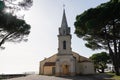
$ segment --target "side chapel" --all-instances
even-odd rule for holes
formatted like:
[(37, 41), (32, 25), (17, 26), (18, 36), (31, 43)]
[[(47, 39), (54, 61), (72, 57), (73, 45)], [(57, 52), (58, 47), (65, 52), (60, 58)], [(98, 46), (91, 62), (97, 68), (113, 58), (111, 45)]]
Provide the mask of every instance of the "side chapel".
[(93, 62), (89, 59), (80, 55), (77, 53), (72, 51), (71, 45), (71, 41), (72, 37), (70, 33), (70, 27), (68, 27), (65, 11), (65, 8), (63, 11), (62, 23), (60, 29), (59, 27), (58, 43), (58, 53), (53, 55), (54, 56), (52, 56), (41, 61), (40, 62), (39, 74), (46, 75), (64, 76), (73, 76), (83, 74), (93, 74), (95, 73), (94, 68)]

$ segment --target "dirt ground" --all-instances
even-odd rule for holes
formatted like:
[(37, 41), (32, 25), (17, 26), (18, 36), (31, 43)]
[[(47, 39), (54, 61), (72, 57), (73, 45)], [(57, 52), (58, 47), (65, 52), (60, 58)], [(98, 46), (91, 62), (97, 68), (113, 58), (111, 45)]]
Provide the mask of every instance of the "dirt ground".
[(7, 79), (8, 80), (113, 80), (115, 79), (110, 79), (111, 76), (110, 76), (106, 74), (100, 74), (98, 75), (97, 73), (96, 75), (92, 75), (82, 76), (78, 76), (70, 77), (66, 76), (62, 77), (48, 76), (40, 75), (29, 75), (25, 77), (21, 77), (17, 78)]

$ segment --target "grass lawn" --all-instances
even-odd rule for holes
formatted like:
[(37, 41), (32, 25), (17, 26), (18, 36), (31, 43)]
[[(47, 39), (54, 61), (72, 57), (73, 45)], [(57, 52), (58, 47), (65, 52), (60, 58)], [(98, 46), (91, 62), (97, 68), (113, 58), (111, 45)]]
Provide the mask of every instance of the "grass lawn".
[(111, 76), (113, 76), (111, 78), (116, 80), (120, 80), (120, 76), (115, 75), (115, 73), (106, 73)]

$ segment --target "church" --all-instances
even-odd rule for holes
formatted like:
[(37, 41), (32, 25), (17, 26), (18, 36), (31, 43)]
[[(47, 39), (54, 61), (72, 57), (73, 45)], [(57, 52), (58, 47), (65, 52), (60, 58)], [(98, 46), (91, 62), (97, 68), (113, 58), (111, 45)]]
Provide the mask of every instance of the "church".
[(58, 53), (55, 54), (48, 58), (43, 59), (45, 60), (40, 61), (39, 74), (44, 75), (48, 75), (63, 76), (71, 76), (80, 75), (93, 74), (95, 73), (94, 69), (94, 65), (92, 61), (89, 59), (80, 55), (77, 53), (72, 51), (71, 44), (72, 35), (71, 35), (70, 31), (70, 27), (68, 27), (65, 11), (65, 8), (63, 11), (63, 14), (61, 26), (59, 29), (58, 40)]

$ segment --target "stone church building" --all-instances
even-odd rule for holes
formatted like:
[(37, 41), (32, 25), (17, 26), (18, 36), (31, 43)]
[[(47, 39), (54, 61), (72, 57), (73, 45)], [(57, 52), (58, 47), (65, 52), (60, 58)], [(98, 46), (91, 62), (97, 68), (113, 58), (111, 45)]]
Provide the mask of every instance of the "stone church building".
[(91, 60), (78, 54), (78, 53), (72, 51), (71, 44), (71, 39), (72, 37), (70, 33), (70, 26), (69, 28), (67, 23), (65, 11), (64, 9), (63, 14), (61, 26), (59, 29), (58, 42), (58, 53), (53, 55), (54, 56), (52, 56), (48, 58), (43, 59), (45, 60), (40, 61), (40, 63), (39, 74), (48, 75), (64, 76), (68, 75), (69, 76), (73, 76), (81, 74), (94, 74), (94, 66)]

